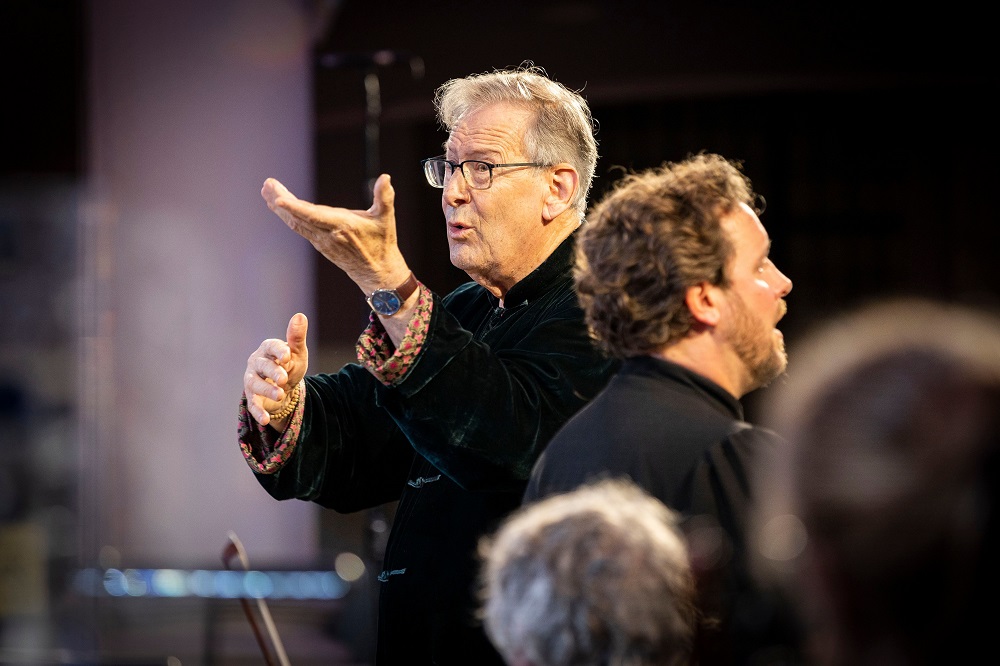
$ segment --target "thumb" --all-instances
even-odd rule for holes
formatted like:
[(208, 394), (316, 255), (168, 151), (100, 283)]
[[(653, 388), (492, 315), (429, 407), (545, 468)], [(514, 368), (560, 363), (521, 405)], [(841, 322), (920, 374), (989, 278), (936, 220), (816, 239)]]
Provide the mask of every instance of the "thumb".
[(391, 184), (391, 177), (387, 174), (381, 174), (375, 182), (373, 190), (373, 202), (371, 208), (367, 211), (371, 214), (380, 217), (386, 214), (392, 214), (394, 209), (394, 200), (395, 194), (394, 189)]
[(293, 355), (304, 355), (307, 351), (306, 339), (308, 326), (308, 318), (302, 313), (297, 313), (290, 319), (286, 333), (286, 340)]

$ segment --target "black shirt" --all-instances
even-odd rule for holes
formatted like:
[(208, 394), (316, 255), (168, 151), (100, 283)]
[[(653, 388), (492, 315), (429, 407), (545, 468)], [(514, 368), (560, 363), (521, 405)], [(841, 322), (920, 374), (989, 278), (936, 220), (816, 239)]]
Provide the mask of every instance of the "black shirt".
[(774, 432), (744, 422), (740, 401), (717, 384), (674, 363), (651, 357), (628, 358), (605, 388), (555, 435), (534, 467), (524, 498), (525, 503), (575, 488), (598, 477), (628, 477), (682, 516), (689, 539), (702, 544), (713, 542), (701, 537), (714, 531), (724, 536), (712, 554), (699, 549), (699, 561), (694, 562), (703, 611), (722, 622), (717, 630), (706, 630), (699, 639), (700, 665), (751, 663), (760, 652), (791, 654), (783, 663), (797, 663), (798, 628), (785, 601), (760, 588), (749, 578), (746, 547), (746, 529), (751, 496), (748, 475), (755, 456), (778, 441)]

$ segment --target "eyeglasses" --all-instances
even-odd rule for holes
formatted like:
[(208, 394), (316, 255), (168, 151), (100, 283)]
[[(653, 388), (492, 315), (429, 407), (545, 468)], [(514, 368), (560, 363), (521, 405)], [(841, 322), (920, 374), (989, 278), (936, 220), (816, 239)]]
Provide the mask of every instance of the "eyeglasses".
[(429, 184), (436, 188), (443, 188), (448, 180), (456, 170), (460, 170), (470, 188), (480, 190), (488, 189), (492, 186), (493, 170), (500, 167), (541, 167), (549, 166), (541, 163), (517, 163), (495, 164), (477, 160), (466, 160), (459, 163), (453, 162), (442, 157), (421, 160), (426, 178)]

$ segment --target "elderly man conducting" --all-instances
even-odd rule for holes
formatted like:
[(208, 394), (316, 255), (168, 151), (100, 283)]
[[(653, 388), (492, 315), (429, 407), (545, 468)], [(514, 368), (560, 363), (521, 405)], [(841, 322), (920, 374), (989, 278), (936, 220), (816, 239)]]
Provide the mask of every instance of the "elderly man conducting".
[(606, 383), (614, 367), (591, 343), (573, 287), (572, 270), (575, 231), (580, 226), (597, 157), (591, 114), (584, 99), (532, 66), (448, 80), (434, 95), (439, 119), (448, 132), (444, 155), (422, 161), (428, 182), (441, 190), (451, 262), (473, 279), (444, 297), (433, 292), (412, 273), (396, 242), (394, 192), (386, 173), (375, 181), (372, 207), (363, 212), (318, 205), (298, 199), (274, 178), (265, 181), (262, 194), (270, 209), (353, 280), (374, 311), (357, 344), (358, 361), (332, 374), (308, 374), (307, 319), (301, 312), (290, 319), (285, 339), (266, 339), (248, 359), (240, 415), (239, 443), (260, 484), (275, 498), (311, 500), (339, 512), (351, 512), (399, 500), (381, 571), (376, 660), (383, 664), (503, 663), (475, 619), (476, 541), (519, 504), (532, 465), (554, 432)]

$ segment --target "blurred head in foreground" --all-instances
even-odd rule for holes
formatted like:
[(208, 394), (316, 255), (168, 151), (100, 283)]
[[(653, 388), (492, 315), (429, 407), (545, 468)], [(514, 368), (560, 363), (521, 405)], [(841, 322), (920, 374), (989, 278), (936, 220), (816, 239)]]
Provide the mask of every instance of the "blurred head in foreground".
[(630, 482), (607, 479), (527, 506), (507, 519), (494, 535), (481, 541), (483, 618), (488, 636), (511, 666), (554, 666), (574, 664), (677, 665), (689, 663), (697, 616), (694, 605), (695, 584), (675, 513)]
[(876, 302), (827, 323), (797, 344), (786, 383), (772, 393), (765, 419), (788, 439), (755, 473), (761, 503), (754, 521), (754, 548), (758, 575), (787, 587), (797, 602), (811, 635), (810, 646), (817, 664), (958, 664), (985, 647), (993, 625), (979, 609), (993, 606), (998, 591), (997, 536), (998, 450), (1000, 446), (1000, 318), (994, 313), (918, 299)]

